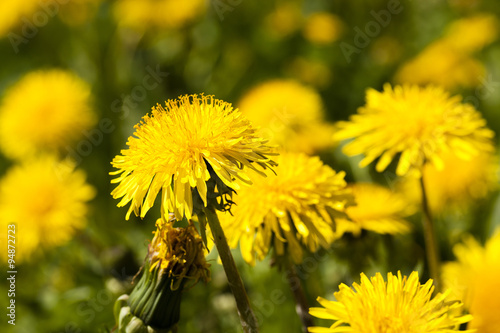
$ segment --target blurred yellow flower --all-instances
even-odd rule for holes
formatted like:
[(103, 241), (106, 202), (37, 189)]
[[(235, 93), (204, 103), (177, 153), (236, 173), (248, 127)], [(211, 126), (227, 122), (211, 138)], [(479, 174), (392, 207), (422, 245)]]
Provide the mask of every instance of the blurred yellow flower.
[(481, 62), (450, 47), (449, 43), (440, 40), (432, 44), (426, 48), (418, 55), (402, 66), (395, 75), (395, 81), (399, 83), (408, 83), (421, 85), (434, 84), (450, 90), (454, 89), (458, 86), (467, 87), (474, 87), (481, 83), (481, 77), (484, 76), (485, 70)]
[(323, 164), (318, 157), (312, 157), (299, 153), (284, 153), (277, 158), (278, 166), (275, 171), (277, 175), (269, 175), (266, 179), (262, 178), (256, 179), (252, 187), (241, 189), (234, 199), (235, 203), (231, 210), (231, 214), (219, 214), (220, 219), (231, 247), (236, 247), (239, 240), (241, 252), (245, 261), (251, 264), (255, 264), (255, 258), (262, 260), (273, 246), (277, 256), (289, 255), (295, 263), (301, 263), (303, 255), (303, 246), (313, 253), (320, 247), (328, 248), (330, 244), (336, 237), (334, 231), (336, 218), (344, 216), (343, 212), (346, 205), (352, 204), (352, 197), (346, 187), (345, 176), (344, 172), (337, 173), (328, 166)]
[(299, 3), (292, 1), (285, 1), (278, 4), (277, 5), (274, 11), (273, 11), (265, 18), (265, 23), (271, 34), (279, 38), (283, 38), (293, 33), (300, 28), (302, 21), (302, 15), (300, 5)]
[(473, 53), (478, 51), (495, 40), (498, 35), (498, 20), (494, 15), (486, 14), (478, 14), (471, 17), (458, 20), (450, 24), (445, 35), (428, 46), (419, 54), (401, 67), (395, 75), (395, 81), (399, 83), (409, 83), (422, 85), (435, 84), (451, 90), (457, 87), (474, 87), (480, 84), (485, 72), (483, 64), (472, 57)]
[(460, 324), (470, 321), (471, 315), (455, 315), (455, 309), (460, 309), (463, 305), (458, 301), (451, 301), (447, 300), (448, 292), (431, 297), (434, 290), (432, 279), (421, 285), (419, 281), (418, 272), (414, 271), (407, 277), (398, 272), (397, 277), (388, 272), (386, 283), (380, 273), (369, 279), (365, 274), (361, 272), (361, 284), (354, 283), (352, 288), (344, 284), (339, 285), (339, 291), (334, 293), (336, 301), (329, 301), (321, 297), (317, 298), (323, 308), (310, 308), (311, 315), (319, 318), (335, 320), (335, 323), (328, 328), (318, 327), (310, 327), (309, 332), (322, 332), (397, 333), (432, 333), (457, 331)]
[(460, 19), (453, 22), (448, 26), (447, 31), (443, 39), (456, 51), (467, 53), (471, 53), (479, 51), (496, 40), (498, 36), (499, 24), (497, 17), (492, 14), (476, 14), (476, 15)]
[(430, 163), (436, 166), (439, 171), (443, 169), (444, 163), (441, 156), (443, 152), (448, 151), (463, 159), (470, 159), (477, 156), (483, 151), (492, 151), (491, 139), (495, 134), (486, 127), (486, 122), (472, 105), (460, 103), (461, 96), (450, 97), (448, 93), (438, 87), (429, 87), (423, 88), (408, 85), (392, 87), (386, 83), (383, 93), (372, 89), (367, 90), (366, 105), (358, 109), (358, 114), (351, 116), (350, 121), (342, 121), (337, 124), (338, 130), (334, 135), (334, 139), (339, 140), (354, 138), (344, 148), (344, 152), (348, 155), (364, 154), (365, 158), (360, 162), (360, 166), (364, 167), (380, 157), (376, 165), (376, 170), (380, 172), (384, 171), (397, 154), (401, 153), (396, 170), (397, 175), (402, 176), (408, 174), (420, 175), (424, 165)]
[[(113, 198), (122, 198), (117, 206), (121, 207), (131, 202), (126, 216), (127, 220), (133, 210), (141, 219), (153, 205), (157, 194), (162, 190), (161, 208), (162, 216), (167, 217), (167, 212), (173, 212), (178, 220), (191, 217), (193, 213), (193, 195), (207, 205), (208, 198), (213, 197), (215, 193), (221, 193), (221, 186), (225, 185), (233, 190), (239, 190), (242, 185), (252, 184), (253, 171), (264, 175), (263, 170), (276, 164), (267, 157), (273, 154), (270, 147), (265, 145), (266, 141), (257, 136), (255, 130), (247, 119), (229, 104), (212, 96), (196, 95), (184, 95), (175, 100), (167, 100), (165, 108), (158, 105), (135, 126), (136, 132), (127, 141), (128, 149), (122, 150), (121, 154), (114, 158), (112, 164), (118, 170), (110, 173), (119, 176), (111, 181), (119, 184), (112, 192)], [(206, 185), (210, 179), (216, 181), (216, 188)]]
[(446, 287), (451, 289), (455, 294), (455, 296), (463, 300), (466, 307), (472, 315), (473, 319), (469, 325), (468, 329), (477, 329), (477, 332), (484, 333), (495, 333), (500, 332), (500, 299), (498, 292), (500, 289), (500, 232), (496, 232), (486, 243), (485, 247), (482, 247), (476, 240), (471, 237), (466, 238), (463, 244), (457, 244), (453, 249), (458, 261), (448, 263), (443, 266), (443, 279)]
[(91, 127), (95, 120), (90, 104), (91, 93), (90, 86), (71, 72), (60, 70), (50, 70), (46, 71), (37, 71), (29, 73), (22, 78), (5, 93), (0, 109), (0, 148), (5, 155), (12, 158), (21, 158), (35, 154), (40, 151), (55, 152), (83, 136), (83, 131)]
[(116, 19), (120, 25), (132, 28), (142, 32), (150, 28), (157, 29), (173, 29), (180, 28), (197, 18), (205, 12), (207, 4), (205, 0), (185, 0), (181, 1), (173, 0), (143, 0), (139, 1), (133, 0), (119, 0), (115, 2), (113, 10)]
[(0, 3), (0, 38), (6, 36), (12, 29), (16, 28), (17, 25), (21, 25), (22, 21), (21, 18), (28, 16), (35, 11), (38, 5), (39, 5), (39, 1), (35, 0), (25, 0), (21, 1), (17, 0), (2, 0)]
[[(36, 159), (27, 159), (20, 165), (12, 167), (0, 182), (0, 205), (2, 230), (7, 230), (7, 224), (16, 223), (16, 262), (25, 262), (38, 255), (44, 250), (64, 244), (70, 240), (77, 230), (85, 227), (88, 208), (88, 203), (95, 195), (95, 189), (86, 183), (84, 172), (68, 168), (68, 163), (64, 163), (51, 156), (43, 156)], [(5, 235), (2, 231), (2, 239)]]
[(325, 12), (318, 12), (310, 15), (306, 20), (305, 25), (303, 31), (304, 37), (311, 42), (317, 44), (329, 44), (339, 39), (342, 33), (344, 28), (343, 23), (340, 18), (335, 15)]
[(331, 135), (334, 126), (324, 122), (324, 112), (321, 97), (315, 90), (292, 80), (271, 80), (258, 85), (250, 90), (240, 99), (239, 106), (241, 112), (245, 114), (254, 125), (261, 127), (259, 134), (268, 139), (274, 144), (279, 145), (286, 150), (301, 152), (311, 154), (318, 150), (330, 146), (332, 142)]
[(411, 230), (411, 224), (403, 218), (413, 213), (413, 208), (403, 196), (384, 187), (376, 184), (368, 183), (356, 183), (349, 185), (354, 197), (355, 205), (347, 207), (345, 211), (349, 219), (344, 219), (338, 220), (336, 232), (340, 235), (344, 233), (349, 232), (359, 235), (362, 229), (371, 231), (382, 234), (397, 234), (406, 233)]
[[(444, 167), (440, 170), (434, 166), (429, 164), (425, 165), (423, 169), (424, 182), (429, 204), (433, 212), (441, 211), (446, 208), (460, 208), (467, 207), (473, 200), (483, 198), (494, 189), (498, 187), (498, 174), (499, 170), (498, 166), (499, 160), (494, 154), (486, 152), (481, 152), (476, 156), (469, 160), (464, 160), (449, 152), (442, 155)], [(412, 202), (420, 202), (421, 198), (421, 189), (419, 181), (410, 176), (402, 179), (399, 185), (401, 189)]]

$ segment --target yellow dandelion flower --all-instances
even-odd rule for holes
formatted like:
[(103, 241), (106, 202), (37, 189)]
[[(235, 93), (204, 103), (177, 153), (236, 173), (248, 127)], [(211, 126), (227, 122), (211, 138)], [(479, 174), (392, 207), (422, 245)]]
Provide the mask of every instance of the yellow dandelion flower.
[(492, 147), (491, 142), (494, 133), (486, 127), (486, 122), (472, 105), (460, 103), (461, 96), (450, 97), (448, 93), (437, 87), (400, 86), (392, 87), (386, 83), (383, 93), (372, 89), (367, 90), (367, 101), (365, 106), (358, 109), (358, 114), (351, 116), (350, 121), (343, 121), (338, 123), (338, 130), (333, 136), (337, 140), (355, 138), (344, 147), (344, 152), (349, 155), (365, 154), (364, 158), (359, 164), (362, 168), (379, 158), (375, 168), (379, 172), (384, 171), (394, 158), (396, 154), (401, 154), (396, 171), (397, 175), (402, 176), (410, 173), (420, 175), (423, 165), (430, 163), (440, 169), (444, 168), (441, 154), (448, 151), (463, 159), (469, 159), (476, 156), (482, 151), (491, 151)]
[(210, 265), (206, 262), (205, 255), (205, 247), (202, 240), (193, 224), (182, 228), (174, 228), (175, 217), (171, 213), (167, 222), (162, 219), (158, 219), (156, 223), (157, 230), (153, 239), (149, 247), (149, 259), (151, 264), (150, 271), (158, 266), (162, 274), (166, 274), (172, 278), (171, 290), (176, 290), (183, 284), (189, 280), (192, 286), (200, 280), (207, 283), (210, 279)]
[(420, 54), (403, 65), (398, 71), (395, 76), (395, 82), (400, 83), (424, 85), (432, 84), (440, 86), (446, 89), (452, 90), (458, 87), (474, 87), (480, 84), (485, 72), (483, 64), (469, 55), (459, 52), (451, 47), (449, 43), (442, 40), (439, 40), (425, 48)]
[[(0, 205), (2, 230), (7, 230), (6, 224), (16, 223), (16, 262), (23, 262), (28, 261), (45, 249), (49, 249), (67, 243), (73, 236), (75, 231), (85, 226), (88, 207), (87, 202), (95, 196), (95, 190), (85, 182), (85, 174), (79, 170), (74, 170), (66, 163), (61, 162), (52, 156), (43, 156), (36, 159), (27, 159), (20, 165), (12, 167), (0, 182)], [(2, 238), (6, 237), (2, 232)]]
[(387, 283), (379, 272), (369, 279), (365, 274), (361, 272), (361, 284), (354, 283), (352, 288), (344, 284), (339, 285), (339, 291), (333, 294), (337, 301), (329, 301), (321, 297), (317, 299), (324, 308), (311, 308), (310, 313), (314, 316), (319, 318), (335, 320), (334, 324), (328, 328), (318, 327), (310, 327), (308, 332), (340, 332), (375, 333), (430, 333), (458, 331), (458, 325), (470, 321), (471, 316), (455, 315), (455, 309), (460, 309), (463, 305), (458, 301), (451, 301), (447, 299), (449, 292), (439, 293), (432, 297), (434, 289), (433, 282), (429, 279), (423, 286), (419, 281), (418, 272), (412, 272), (409, 277), (403, 277), (399, 271), (396, 276), (388, 272)]
[(70, 144), (82, 136), (84, 131), (92, 126), (95, 119), (90, 107), (90, 86), (75, 75), (69, 72), (60, 70), (51, 70), (32, 72), (26, 75), (6, 92), (0, 110), (0, 148), (6, 156), (13, 158), (21, 158), (38, 153), (39, 151), (56, 152), (66, 145)]
[(305, 38), (311, 42), (317, 44), (329, 44), (339, 39), (342, 33), (344, 28), (343, 23), (340, 18), (335, 15), (325, 12), (320, 12), (310, 15), (306, 20), (303, 32)]
[(39, 1), (35, 0), (26, 0), (22, 1), (16, 0), (4, 0), (0, 2), (0, 38), (6, 36), (13, 29), (17, 26), (22, 24), (22, 18), (28, 16), (34, 12), (39, 4)]
[(231, 246), (236, 247), (239, 241), (244, 260), (253, 265), (256, 257), (261, 260), (265, 257), (273, 245), (277, 256), (290, 255), (295, 263), (301, 263), (303, 254), (303, 246), (314, 253), (320, 246), (327, 248), (336, 237), (334, 232), (335, 226), (335, 218), (343, 216), (345, 206), (352, 203), (352, 198), (347, 190), (343, 172), (337, 173), (328, 166), (323, 164), (318, 157), (311, 157), (298, 153), (284, 153), (277, 158), (276, 175), (270, 175), (265, 180), (261, 178), (256, 180), (251, 188), (245, 188), (240, 190), (234, 199), (236, 204), (231, 209), (232, 216), (228, 214), (220, 214), (221, 221)]
[(411, 224), (403, 218), (413, 213), (413, 208), (402, 195), (379, 185), (368, 183), (358, 183), (349, 185), (354, 197), (355, 205), (347, 207), (345, 211), (349, 219), (343, 219), (339, 221), (336, 232), (340, 235), (346, 232), (350, 232), (358, 235), (362, 229), (384, 234), (397, 234), (406, 233), (411, 230)]
[[(258, 137), (255, 130), (247, 119), (230, 104), (210, 96), (198, 95), (184, 95), (175, 100), (168, 100), (164, 109), (159, 104), (135, 126), (136, 132), (127, 140), (128, 149), (122, 150), (120, 155), (116, 156), (112, 163), (117, 170), (111, 175), (120, 175), (111, 182), (120, 184), (112, 191), (113, 198), (123, 198), (117, 206), (121, 207), (131, 202), (126, 218), (128, 219), (132, 211), (142, 218), (153, 205), (157, 195), (162, 189), (162, 215), (166, 217), (166, 212), (174, 212), (178, 220), (184, 217), (190, 219), (193, 213), (193, 199), (202, 201), (204, 205), (217, 194), (225, 194), (223, 186), (228, 187), (230, 192), (252, 183), (253, 171), (265, 175), (262, 171), (276, 164), (267, 157), (273, 154), (270, 147), (265, 145), (265, 140)], [(216, 182), (207, 184), (210, 179)]]
[(495, 333), (500, 332), (500, 318), (497, 313), (500, 313), (500, 298), (498, 292), (500, 289), (500, 232), (496, 232), (486, 243), (484, 247), (471, 237), (466, 238), (464, 244), (457, 244), (453, 249), (457, 258), (456, 262), (446, 263), (443, 267), (443, 280), (446, 286), (454, 292), (456, 297), (463, 299), (465, 306), (473, 316), (473, 318), (468, 327), (482, 333)]
[(113, 11), (117, 21), (122, 25), (128, 27), (141, 31), (151, 28), (156, 29), (173, 29), (180, 28), (197, 18), (205, 12), (207, 4), (205, 0), (185, 0), (181, 1), (173, 0), (144, 0), (140, 1), (132, 0), (119, 0), (114, 5)]
[(239, 108), (249, 119), (252, 123), (261, 128), (259, 134), (287, 150), (303, 152), (310, 154), (317, 150), (328, 147), (333, 128), (324, 122), (324, 112), (321, 97), (315, 90), (292, 80), (271, 80), (254, 87), (243, 96), (239, 103)]
[(394, 78), (396, 82), (401, 83), (425, 85), (432, 84), (438, 85), (450, 90), (459, 87), (474, 87), (481, 84), (481, 79), (484, 75), (485, 69), (481, 62), (473, 58), (472, 54), (494, 41), (498, 35), (498, 21), (494, 15), (484, 14), (479, 14), (474, 16), (458, 20), (450, 24), (445, 35), (428, 46), (419, 54), (401, 67)]
[[(486, 197), (487, 194), (498, 187), (498, 157), (491, 153), (486, 152), (482, 152), (470, 160), (464, 160), (449, 152), (442, 154), (442, 158), (444, 166), (441, 170), (432, 165), (425, 165), (423, 169), (423, 175), (428, 201), (432, 211), (442, 211), (447, 208), (457, 208), (466, 207), (475, 200)], [(421, 188), (418, 180), (411, 177), (405, 177), (399, 184), (401, 189), (412, 202), (420, 202), (421, 198)]]
[(480, 50), (495, 41), (498, 37), (499, 23), (497, 17), (491, 14), (477, 14), (473, 16), (460, 19), (453, 22), (448, 26), (444, 39), (454, 50), (467, 53), (472, 53)]

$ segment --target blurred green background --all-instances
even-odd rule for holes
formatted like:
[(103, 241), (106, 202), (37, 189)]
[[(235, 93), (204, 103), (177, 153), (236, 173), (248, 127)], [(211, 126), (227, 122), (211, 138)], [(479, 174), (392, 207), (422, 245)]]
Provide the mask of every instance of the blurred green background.
[[(212, 94), (237, 106), (240, 99), (250, 88), (267, 80), (279, 78), (294, 79), (317, 90), (323, 101), (326, 121), (344, 120), (364, 104), (365, 90), (369, 87), (380, 89), (385, 82), (394, 82), (397, 71), (434, 41), (442, 37), (451, 21), (481, 13), (499, 17), (500, 7), (497, 0), (462, 0), (402, 1), (370, 0), (344, 1), (337, 0), (283, 1), (209, 0), (194, 10), (182, 1), (165, 11), (159, 10), (129, 22), (118, 8), (123, 1), (86, 0), (54, 2), (49, 9), (37, 2), (32, 10), (23, 14), (8, 27), (0, 40), (0, 92), (4, 92), (25, 74), (33, 70), (59, 68), (72, 71), (92, 86), (92, 107), (99, 120), (110, 119), (113, 128), (95, 142), (88, 156), (76, 155), (78, 167), (86, 171), (89, 181), (98, 191), (91, 204), (87, 227), (76, 234), (70, 242), (18, 266), (16, 302), (17, 308), (16, 327), (9, 325), (2, 319), (2, 331), (23, 332), (84, 333), (114, 327), (112, 305), (117, 296), (130, 291), (130, 282), (140, 267), (159, 211), (153, 209), (144, 220), (134, 217), (125, 222), (126, 208), (118, 208), (110, 193), (114, 187), (110, 182), (111, 160), (124, 148), (133, 128), (153, 105), (186, 93)], [(309, 255), (299, 270), (313, 305), (317, 296), (330, 297), (341, 281), (348, 284), (359, 279), (359, 274), (402, 270), (405, 274), (423, 267), (423, 237), (417, 216), (411, 219), (415, 226), (412, 235), (392, 236), (363, 232), (360, 237), (346, 236), (334, 244), (331, 250)], [(266, 260), (252, 268), (244, 263), (238, 251), (234, 252), (263, 332), (301, 332), (292, 295), (283, 275)], [(211, 253), (212, 281), (206, 285), (199, 284), (184, 294), (179, 332), (241, 332), (234, 303), (221, 267)], [(458, 84), (448, 89), (476, 105), (496, 133), (500, 132), (500, 43), (495, 40), (474, 53), (473, 57), (483, 65), (483, 71), (468, 84)], [(441, 248), (444, 259), (453, 259), (450, 245), (467, 230), (483, 241), (500, 222), (500, 206), (495, 193), (464, 210), (457, 210), (439, 217)], [(372, 168), (358, 169), (355, 158), (347, 158), (333, 147), (317, 153), (336, 170), (346, 170), (348, 181), (375, 181), (390, 187), (394, 179), (389, 171), (378, 175)], [(324, 41), (307, 35), (308, 19), (314, 13), (333, 14), (338, 25), (335, 36)], [(398, 9), (379, 30), (372, 31), (359, 48), (359, 31), (365, 32), (368, 22), (378, 22), (373, 14), (388, 10), (388, 5)], [(0, 175), (15, 163), (6, 157), (0, 156)], [(137, 1), (126, 9), (140, 14), (142, 1)], [(63, 156), (75, 154), (77, 142), (63, 151)], [(176, 10), (189, 12), (177, 20)], [(7, 17), (8, 0), (0, 9)], [(2, 291), (1, 306), (5, 310), (6, 296)], [(155, 78), (146, 87), (144, 81), (147, 76)], [(26, 0), (12, 0), (12, 7)], [(2, 290), (7, 288), (6, 280), (2, 279)]]

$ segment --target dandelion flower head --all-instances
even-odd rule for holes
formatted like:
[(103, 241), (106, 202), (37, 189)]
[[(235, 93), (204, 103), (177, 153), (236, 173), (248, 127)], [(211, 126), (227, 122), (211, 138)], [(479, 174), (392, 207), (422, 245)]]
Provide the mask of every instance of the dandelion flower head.
[(462, 159), (470, 159), (478, 155), (483, 151), (491, 151), (494, 133), (486, 127), (486, 122), (481, 115), (472, 105), (461, 103), (461, 96), (450, 97), (448, 93), (438, 87), (428, 87), (422, 88), (412, 85), (390, 87), (387, 83), (382, 93), (372, 89), (367, 90), (366, 105), (358, 109), (358, 114), (351, 116), (349, 121), (338, 122), (338, 130), (334, 135), (335, 140), (354, 139), (344, 146), (344, 152), (348, 155), (364, 154), (364, 159), (359, 163), (362, 168), (378, 158), (375, 169), (379, 172), (384, 171), (396, 156), (400, 154), (396, 170), (397, 175), (402, 176), (407, 174), (420, 175), (424, 165), (430, 163), (442, 170), (444, 163), (441, 157), (443, 152), (450, 152)]
[(317, 298), (322, 307), (309, 309), (312, 315), (319, 318), (335, 320), (334, 324), (329, 327), (310, 327), (308, 332), (326, 332), (389, 333), (430, 333), (458, 331), (458, 326), (470, 320), (472, 316), (456, 314), (456, 309), (460, 309), (463, 305), (458, 301), (451, 301), (447, 299), (448, 293), (433, 295), (434, 287), (429, 279), (424, 285), (420, 284), (417, 272), (412, 272), (409, 277), (403, 277), (399, 271), (396, 276), (388, 272), (387, 283), (379, 272), (370, 279), (362, 272), (360, 284), (354, 283), (352, 288), (344, 284), (339, 285), (339, 291), (334, 294), (336, 301), (329, 301), (321, 297)]
[(239, 102), (239, 108), (253, 124), (260, 127), (259, 133), (263, 136), (286, 150), (306, 153), (310, 154), (329, 145), (331, 134), (333, 128), (325, 123), (323, 105), (320, 95), (313, 89), (293, 80), (272, 80), (260, 84), (248, 91)]
[(239, 241), (241, 251), (244, 259), (251, 264), (255, 264), (255, 258), (262, 260), (269, 252), (273, 245), (277, 257), (287, 254), (297, 263), (302, 262), (303, 247), (313, 252), (320, 247), (328, 248), (335, 237), (335, 218), (345, 216), (343, 212), (346, 206), (352, 203), (352, 198), (346, 187), (345, 172), (336, 172), (328, 166), (323, 164), (318, 157), (310, 157), (300, 153), (284, 153), (277, 158), (278, 166), (275, 171), (277, 175), (271, 175), (266, 178), (257, 179), (252, 187), (241, 189), (234, 199), (235, 203), (231, 210), (232, 215), (228, 214), (220, 214), (221, 223), (226, 233), (229, 242), (232, 247), (236, 247)]
[(413, 208), (401, 194), (379, 185), (371, 183), (356, 183), (349, 185), (355, 200), (355, 205), (347, 207), (345, 211), (349, 219), (343, 219), (338, 223), (336, 232), (341, 235), (346, 232), (358, 234), (363, 230), (367, 230), (382, 234), (400, 234), (409, 232), (411, 229), (411, 224), (403, 218), (413, 213)]
[(80, 138), (85, 130), (93, 125), (95, 118), (90, 106), (90, 99), (91, 95), (90, 86), (71, 72), (55, 69), (53, 70), (37, 71), (29, 73), (22, 78), (5, 93), (0, 109), (0, 148), (6, 156), (17, 159), (38, 153), (40, 151), (54, 153)]
[(473, 318), (468, 327), (482, 333), (495, 333), (500, 331), (500, 319), (498, 315), (500, 308), (500, 231), (497, 231), (483, 246), (470, 236), (466, 238), (462, 244), (458, 244), (453, 248), (457, 261), (448, 263), (443, 266), (443, 280), (446, 286), (454, 292), (454, 296), (464, 300), (464, 304), (471, 314)]
[[(207, 195), (211, 197), (225, 186), (232, 190), (238, 190), (243, 186), (251, 184), (254, 177), (265, 176), (264, 170), (276, 164), (268, 157), (274, 153), (264, 139), (257, 136), (256, 131), (242, 114), (230, 104), (210, 96), (198, 95), (184, 95), (175, 100), (167, 101), (165, 107), (158, 105), (135, 126), (135, 133), (128, 139), (127, 148), (114, 158), (112, 164), (117, 170), (110, 174), (119, 176), (111, 181), (119, 184), (112, 192), (113, 198), (122, 198), (117, 206), (121, 207), (131, 202), (126, 218), (128, 219), (132, 211), (142, 218), (153, 205), (157, 194), (162, 190), (161, 206), (162, 216), (166, 217), (167, 212), (173, 212), (178, 220), (191, 217), (193, 213), (193, 195), (201, 200), (204, 206), (207, 206)], [(215, 187), (206, 183), (211, 179), (215, 181)]]
[(202, 239), (198, 233), (196, 228), (192, 223), (186, 227), (180, 227), (176, 228), (173, 226), (175, 221), (173, 214), (171, 214), (168, 221), (159, 218), (156, 223), (157, 230), (155, 231), (155, 235), (149, 247), (149, 255), (151, 263), (150, 270), (159, 267), (160, 271), (172, 278), (172, 284), (171, 289), (176, 290), (188, 279), (192, 286), (200, 280), (207, 283), (210, 279), (210, 265), (206, 262), (205, 255), (205, 249)]
[(2, 230), (7, 230), (7, 224), (16, 223), (16, 261), (23, 262), (28, 261), (40, 254), (43, 250), (47, 250), (64, 244), (72, 238), (77, 230), (81, 229), (85, 226), (88, 209), (88, 202), (96, 195), (93, 187), (86, 183), (85, 174), (80, 170), (75, 170), (70, 163), (62, 162), (52, 156), (42, 156), (28, 159), (10, 169), (0, 182), (0, 205)]

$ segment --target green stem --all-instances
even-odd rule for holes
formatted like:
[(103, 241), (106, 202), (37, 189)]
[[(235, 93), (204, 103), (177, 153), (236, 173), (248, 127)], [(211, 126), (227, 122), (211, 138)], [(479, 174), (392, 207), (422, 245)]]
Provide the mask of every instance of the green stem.
[(304, 290), (302, 284), (302, 282), (295, 269), (295, 265), (288, 260), (286, 260), (287, 264), (286, 277), (295, 300), (296, 306), (296, 311), (302, 323), (302, 328), (303, 332), (308, 333), (308, 327), (314, 326), (313, 317), (309, 313), (309, 304)]
[(238, 271), (225, 236), (216, 213), (211, 207), (209, 207), (204, 209), (215, 243), (227, 277), (229, 285), (235, 299), (242, 327), (245, 333), (258, 333), (259, 331), (257, 321), (252, 309), (244, 286), (242, 280)]
[(435, 289), (438, 293), (441, 289), (440, 264), (440, 257), (439, 250), (436, 239), (435, 231), (431, 214), (429, 206), (428, 199), (425, 187), (423, 175), (420, 178), (420, 183), (422, 195), (423, 224), (427, 258), (429, 270), (430, 275), (434, 282)]

